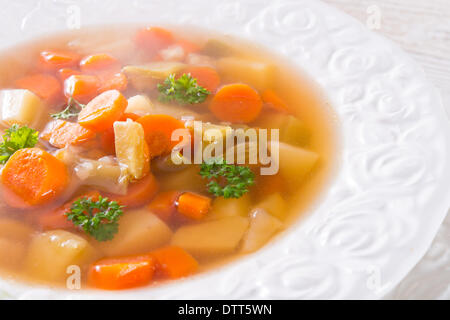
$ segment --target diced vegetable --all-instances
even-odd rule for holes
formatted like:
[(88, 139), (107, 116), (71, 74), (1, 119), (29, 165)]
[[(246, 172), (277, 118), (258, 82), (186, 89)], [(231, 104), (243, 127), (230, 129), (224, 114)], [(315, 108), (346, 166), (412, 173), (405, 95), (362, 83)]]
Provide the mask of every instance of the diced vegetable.
[(16, 241), (21, 242), (28, 242), (31, 236), (34, 231), (32, 227), (20, 221), (14, 219), (8, 218), (0, 218), (0, 238), (5, 238)]
[(95, 249), (90, 245), (88, 241), (81, 237), (68, 231), (60, 230), (55, 230), (36, 235), (31, 241), (25, 263), (28, 273), (33, 275), (37, 278), (49, 281), (62, 281), (68, 276), (66, 268), (72, 265), (82, 266), (93, 261), (98, 255)]
[(256, 91), (246, 84), (241, 84), (231, 84), (221, 87), (214, 96), (209, 106), (209, 108), (214, 115), (220, 120), (235, 123), (247, 123), (255, 120), (261, 111), (262, 107), (262, 101), (257, 91)]
[(154, 174), (149, 173), (143, 178), (129, 185), (128, 188), (127, 194), (122, 196), (118, 195), (111, 195), (110, 198), (129, 208), (134, 207), (138, 207), (143, 205), (151, 201), (158, 191), (159, 187), (158, 182), (153, 175)]
[(40, 64), (45, 70), (54, 71), (63, 68), (68, 68), (75, 67), (78, 63), (80, 56), (72, 51), (62, 50), (47, 50), (49, 51), (44, 51), (40, 53)]
[(160, 50), (166, 48), (170, 45), (174, 43), (175, 39), (171, 31), (164, 29), (160, 27), (148, 27), (138, 31), (135, 37), (135, 42), (138, 47), (144, 49), (148, 53), (152, 55), (156, 54)]
[(155, 258), (156, 262), (156, 269), (159, 274), (166, 278), (175, 279), (188, 276), (194, 273), (198, 270), (198, 262), (188, 253), (180, 247), (172, 246), (168, 246), (152, 252), (151, 256)]
[(61, 81), (65, 81), (68, 78), (73, 75), (80, 75), (82, 74), (80, 71), (69, 68), (63, 68), (58, 70), (58, 75), (61, 80)]
[(55, 147), (59, 148), (63, 148), (69, 145), (78, 145), (90, 140), (95, 137), (95, 133), (90, 130), (83, 127), (77, 123), (70, 122), (63, 120), (54, 120), (49, 122), (42, 132), (40, 138), (46, 141)]
[(99, 91), (100, 85), (100, 81), (98, 77), (93, 75), (73, 75), (64, 80), (64, 93), (67, 98), (72, 98), (82, 103), (87, 103), (97, 95)]
[(211, 207), (211, 199), (207, 197), (195, 193), (189, 192), (185, 192), (179, 196), (177, 203), (178, 203), (177, 207), (177, 211), (184, 216), (191, 219), (195, 220), (199, 220), (203, 218), (209, 211)]
[(277, 232), (282, 229), (283, 225), (278, 219), (269, 214), (264, 210), (260, 209), (256, 209), (251, 213), (251, 217), (250, 226), (244, 239), (242, 246), (242, 252), (247, 253), (255, 251), (261, 247)]
[(38, 148), (29, 148), (16, 151), (8, 161), (2, 171), (1, 178), (4, 190), (4, 200), (11, 206), (21, 208), (48, 203), (58, 197), (65, 189), (69, 180), (67, 169), (64, 163), (45, 151)]
[(147, 207), (150, 211), (156, 215), (162, 220), (167, 223), (170, 221), (173, 215), (176, 211), (176, 203), (181, 193), (182, 192), (176, 191), (165, 191), (167, 192), (162, 192), (157, 195)]
[(88, 73), (95, 73), (107, 70), (116, 70), (116, 71), (120, 70), (120, 63), (117, 59), (110, 55), (105, 53), (99, 54), (94, 54), (83, 58), (80, 63), (80, 67), (83, 72)]
[(187, 118), (192, 118), (199, 119), (200, 115), (198, 113), (187, 108), (179, 105), (162, 103), (158, 101), (153, 101), (154, 109), (154, 110), (150, 113), (155, 115), (162, 114), (166, 115), (171, 116), (178, 119)]
[(184, 69), (180, 73), (186, 74), (190, 74), (194, 78), (196, 79), (198, 84), (206, 89), (211, 92), (215, 92), (218, 87), (219, 87), (220, 83), (220, 77), (216, 70), (210, 67), (206, 66), (190, 66)]
[(182, 247), (191, 254), (197, 257), (207, 257), (229, 253), (233, 252), (238, 246), (248, 227), (249, 223), (248, 218), (237, 216), (232, 217), (228, 217), (218, 220), (208, 221), (193, 225), (186, 225), (179, 228), (175, 233), (172, 239), (171, 243), (176, 246)]
[(252, 60), (233, 57), (225, 57), (217, 60), (217, 65), (219, 73), (224, 80), (225, 81), (238, 81), (248, 84), (261, 92), (271, 87), (274, 79), (276, 69), (274, 65), (269, 64)]
[(137, 180), (140, 179), (150, 171), (150, 160), (149, 149), (144, 137), (144, 130), (141, 124), (128, 119), (127, 121), (116, 121), (114, 124), (115, 148), (116, 154), (119, 164), (125, 166), (129, 174), (132, 178)]
[(286, 218), (287, 214), (288, 207), (286, 202), (280, 194), (280, 193), (276, 192), (268, 196), (260, 202), (255, 205), (255, 208), (259, 208), (264, 210), (268, 213), (277, 218), (281, 220), (283, 220)]
[(22, 89), (26, 89), (34, 93), (45, 101), (50, 104), (57, 102), (62, 98), (62, 87), (58, 79), (50, 75), (46, 74), (36, 74), (21, 78), (16, 81), (16, 86)]
[(210, 56), (198, 54), (196, 53), (190, 53), (192, 54), (188, 54), (186, 58), (186, 63), (190, 65), (203, 66), (215, 67), (215, 59), (211, 58)]
[(141, 91), (150, 89), (154, 89), (155, 85), (165, 79), (171, 74), (175, 74), (181, 70), (185, 65), (179, 62), (163, 61), (158, 62), (153, 62), (148, 64), (142, 65), (133, 65), (125, 66), (122, 70), (127, 76), (130, 82), (137, 90)]
[(163, 221), (153, 214), (147, 209), (144, 208), (126, 212), (120, 220), (119, 231), (111, 241), (98, 243), (100, 249), (106, 254), (110, 256), (118, 256), (128, 254), (139, 254), (146, 253), (168, 243), (172, 236), (172, 232), (168, 226)]
[(149, 255), (136, 255), (132, 256), (126, 256), (115, 258), (105, 258), (97, 261), (90, 266), (88, 278), (88, 282), (91, 286), (102, 289), (111, 290), (115, 290), (126, 289), (146, 285), (152, 280), (155, 269), (155, 259)]
[(84, 127), (96, 132), (100, 132), (108, 129), (112, 127), (114, 122), (119, 120), (123, 114), (128, 104), (127, 100), (118, 90), (110, 90), (105, 92), (104, 92), (89, 102), (80, 112), (78, 118), (78, 122)]
[(1, 121), (3, 125), (10, 126), (15, 123), (22, 125), (33, 126), (41, 122), (43, 114), (43, 106), (40, 98), (29, 90), (19, 89), (13, 89), (9, 90), (0, 90), (0, 99)]
[[(309, 172), (313, 169), (317, 162), (319, 158), (318, 154), (312, 151), (307, 150), (302, 148), (293, 146), (279, 141), (279, 168), (281, 175), (285, 178), (287, 183), (292, 187), (298, 186), (298, 183), (304, 179)], [(271, 151), (271, 143), (269, 143), (268, 146)]]
[(147, 96), (143, 95), (136, 95), (134, 96), (129, 98), (128, 101), (128, 105), (125, 111), (127, 113), (133, 113), (141, 116), (149, 114), (153, 112), (154, 108), (154, 107), (151, 101)]
[(268, 89), (263, 92), (261, 96), (265, 104), (270, 108), (280, 112), (288, 112), (288, 108), (285, 102), (278, 96), (274, 90)]
[(218, 39), (208, 39), (204, 46), (202, 50), (203, 53), (209, 56), (218, 57), (224, 57), (232, 55), (236, 53), (236, 49), (234, 47), (223, 41)]
[(0, 266), (17, 270), (21, 268), (22, 263), (26, 253), (26, 246), (24, 243), (18, 242), (8, 238), (4, 238), (0, 237)]
[(172, 141), (172, 134), (174, 130), (180, 129), (184, 129), (184, 123), (170, 116), (161, 114), (159, 115), (147, 115), (138, 119), (137, 122), (141, 124), (144, 130), (145, 138), (149, 148), (151, 158), (164, 154), (171, 153), (172, 149), (179, 141)]
[(90, 186), (102, 191), (119, 195), (127, 195), (128, 177), (127, 169), (117, 164), (113, 164), (103, 161), (79, 158), (75, 167), (74, 168), (74, 172), (81, 181), (82, 185)]
[(250, 210), (251, 204), (251, 200), (248, 194), (246, 194), (241, 197), (237, 199), (235, 198), (229, 198), (227, 199), (222, 197), (218, 197), (213, 200), (211, 212), (207, 216), (208, 220), (213, 220), (222, 218), (230, 216), (241, 216), (246, 217)]
[(121, 72), (116, 72), (118, 73), (108, 73), (99, 75), (100, 80), (101, 84), (99, 88), (99, 92), (104, 92), (110, 90), (117, 90), (122, 92), (126, 90), (128, 86), (128, 80), (125, 74)]
[(160, 180), (161, 191), (180, 190), (184, 190), (188, 189), (190, 191), (203, 193), (206, 189), (206, 181), (203, 180), (199, 174), (199, 170), (198, 166), (194, 165), (188, 165), (187, 169), (177, 172), (173, 172), (165, 174), (163, 179)]

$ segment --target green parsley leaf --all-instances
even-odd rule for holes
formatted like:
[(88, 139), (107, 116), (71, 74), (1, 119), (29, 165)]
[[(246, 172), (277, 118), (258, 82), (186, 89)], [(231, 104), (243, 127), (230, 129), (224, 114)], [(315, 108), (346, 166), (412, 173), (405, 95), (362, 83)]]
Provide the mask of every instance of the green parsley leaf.
[(165, 80), (162, 84), (158, 84), (157, 88), (160, 93), (158, 100), (165, 103), (175, 101), (182, 104), (192, 104), (201, 103), (205, 101), (210, 92), (206, 89), (197, 83), (197, 79), (193, 78), (190, 74), (184, 74), (176, 80), (175, 78), (175, 74), (170, 74)]
[(67, 119), (78, 116), (78, 115), (81, 110), (81, 109), (85, 107), (85, 105), (80, 103), (71, 97), (70, 99), (69, 97), (68, 103), (65, 109), (58, 113), (54, 113), (50, 115), (53, 119)]
[(249, 187), (254, 184), (254, 173), (247, 167), (227, 164), (223, 158), (213, 158), (201, 164), (200, 172), (199, 174), (204, 178), (210, 180), (208, 184), (208, 191), (218, 197), (222, 196), (225, 198), (239, 198), (249, 191)]
[(35, 146), (38, 140), (38, 131), (35, 130), (26, 126), (20, 127), (17, 123), (8, 128), (3, 136), (3, 141), (0, 145), (0, 163), (2, 164), (6, 163), (9, 158), (18, 150), (25, 148), (31, 148)]
[(122, 208), (116, 201), (111, 201), (107, 198), (99, 196), (97, 202), (90, 198), (83, 197), (76, 200), (72, 205), (70, 211), (66, 212), (65, 214), (69, 220), (73, 222), (73, 224), (82, 228), (86, 234), (93, 236), (97, 241), (107, 241), (113, 239), (118, 230), (118, 221), (123, 213)]

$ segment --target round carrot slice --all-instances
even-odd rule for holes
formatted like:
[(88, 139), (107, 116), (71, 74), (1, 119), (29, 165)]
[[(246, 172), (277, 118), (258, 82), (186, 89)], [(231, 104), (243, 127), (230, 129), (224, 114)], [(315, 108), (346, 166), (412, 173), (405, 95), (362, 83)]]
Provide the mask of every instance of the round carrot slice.
[(138, 31), (135, 38), (135, 42), (138, 47), (145, 49), (148, 53), (155, 54), (160, 50), (166, 48), (174, 42), (174, 37), (172, 33), (168, 30), (158, 27), (148, 27)]
[(261, 111), (262, 107), (262, 101), (257, 91), (245, 84), (231, 84), (223, 86), (219, 89), (213, 98), (209, 106), (212, 113), (220, 120), (235, 123), (247, 123), (255, 120)]
[(193, 66), (184, 69), (182, 73), (191, 74), (192, 77), (197, 79), (197, 84), (207, 89), (208, 91), (213, 92), (217, 89), (220, 83), (220, 79), (219, 75), (216, 70), (210, 67), (204, 66)]
[(88, 103), (81, 111), (78, 116), (78, 123), (84, 127), (93, 131), (98, 132), (106, 130), (112, 127), (114, 122), (120, 119), (124, 112), (128, 104), (127, 100), (118, 90), (110, 90), (102, 93)]
[(75, 67), (80, 59), (79, 55), (73, 52), (65, 50), (50, 50), (48, 51), (44, 51), (40, 53), (40, 62), (44, 69), (49, 70), (55, 70), (63, 68)]
[(118, 203), (127, 207), (138, 207), (145, 204), (150, 201), (151, 201), (158, 191), (159, 187), (158, 183), (155, 177), (150, 173), (138, 181), (129, 185), (127, 194), (122, 196), (120, 195), (111, 195), (107, 197), (113, 201), (117, 201)]
[(7, 162), (2, 172), (1, 178), (4, 189), (4, 200), (11, 206), (21, 208), (48, 203), (60, 195), (65, 189), (68, 183), (69, 179), (68, 173), (65, 164), (52, 155), (41, 149), (37, 148), (27, 148), (16, 151)]

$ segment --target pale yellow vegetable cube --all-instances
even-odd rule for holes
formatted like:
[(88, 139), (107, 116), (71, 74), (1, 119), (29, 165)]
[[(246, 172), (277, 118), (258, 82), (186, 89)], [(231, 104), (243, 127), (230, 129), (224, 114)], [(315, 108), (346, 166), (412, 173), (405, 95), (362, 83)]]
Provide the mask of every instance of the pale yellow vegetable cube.
[(17, 220), (8, 218), (0, 218), (0, 238), (4, 238), (12, 240), (17, 241), (27, 242), (30, 238), (34, 230), (26, 224)]
[(280, 194), (280, 193), (277, 192), (270, 195), (266, 198), (254, 206), (257, 208), (263, 209), (275, 217), (283, 221), (286, 217), (288, 212), (287, 213), (288, 208), (286, 202)]
[(250, 226), (245, 237), (241, 250), (242, 252), (247, 253), (252, 252), (260, 248), (277, 232), (282, 229), (283, 225), (278, 219), (269, 214), (264, 210), (260, 209), (256, 209), (251, 213), (251, 217)]
[(112, 240), (104, 242), (99, 242), (96, 244), (100, 250), (106, 254), (111, 256), (146, 253), (168, 243), (172, 236), (172, 231), (166, 224), (155, 215), (145, 208), (126, 212), (119, 220), (119, 231)]
[(144, 65), (133, 65), (125, 66), (122, 70), (127, 76), (132, 85), (138, 90), (154, 89), (156, 84), (161, 82), (165, 80), (170, 74), (175, 74), (179, 71), (185, 66), (183, 63), (167, 61), (161, 61), (159, 62), (155, 62)]
[(152, 113), (153, 114), (162, 114), (169, 115), (173, 117), (178, 119), (187, 118), (192, 118), (196, 119), (200, 116), (197, 112), (193, 111), (188, 108), (174, 104), (160, 103), (159, 101), (155, 101), (154, 104), (154, 109)]
[(127, 107), (125, 111), (127, 113), (133, 113), (138, 115), (141, 116), (148, 114), (150, 114), (154, 111), (154, 107), (151, 101), (147, 96), (143, 95), (136, 95), (134, 96), (129, 98)]
[(255, 61), (236, 57), (225, 57), (217, 60), (217, 66), (220, 74), (224, 81), (243, 82), (253, 87), (257, 90), (262, 91), (267, 89), (272, 86), (272, 81), (274, 78), (276, 70), (274, 65), (268, 64), (264, 62)]
[(26, 250), (26, 246), (24, 243), (15, 241), (8, 238), (0, 238), (0, 267), (13, 268), (18, 269), (22, 264), (25, 256)]
[[(291, 187), (295, 187), (300, 181), (304, 179), (307, 174), (313, 169), (319, 158), (319, 156), (317, 153), (298, 147), (293, 146), (279, 141), (278, 145), (279, 153), (279, 170), (282, 176), (289, 182)], [(272, 149), (271, 143), (267, 143), (272, 154), (276, 149)]]
[(68, 276), (67, 271), (68, 267), (74, 265), (83, 268), (87, 264), (95, 260), (98, 256), (96, 251), (87, 240), (73, 233), (62, 230), (54, 230), (36, 235), (31, 241), (26, 259), (26, 268), (29, 274), (43, 280), (52, 281), (59, 281), (63, 280)]
[(183, 248), (193, 255), (200, 258), (230, 253), (236, 250), (248, 227), (250, 219), (239, 216), (233, 216), (216, 220), (204, 222), (198, 224), (182, 226), (175, 233), (172, 239), (172, 244)]
[(160, 184), (160, 189), (163, 191), (178, 190), (182, 190), (198, 192), (204, 192), (207, 188), (206, 189), (207, 180), (202, 178), (199, 173), (199, 167), (196, 165), (189, 165), (186, 169), (176, 172), (166, 173), (163, 178), (159, 180)]
[(250, 210), (251, 202), (249, 195), (247, 193), (241, 197), (236, 199), (237, 198), (229, 198), (227, 199), (222, 197), (218, 197), (213, 200), (211, 211), (207, 214), (207, 219), (213, 220), (231, 216), (240, 216), (247, 217)]
[(129, 119), (126, 121), (115, 121), (114, 126), (115, 144), (116, 156), (119, 164), (126, 167), (130, 176), (135, 179), (140, 179), (144, 176), (149, 165), (149, 158), (148, 147), (145, 141), (144, 132), (142, 125)]
[(43, 105), (40, 98), (29, 90), (17, 89), (13, 89), (9, 90), (0, 90), (0, 100), (1, 120), (2, 124), (8, 127), (15, 123), (22, 125), (33, 126), (39, 123), (43, 114)]

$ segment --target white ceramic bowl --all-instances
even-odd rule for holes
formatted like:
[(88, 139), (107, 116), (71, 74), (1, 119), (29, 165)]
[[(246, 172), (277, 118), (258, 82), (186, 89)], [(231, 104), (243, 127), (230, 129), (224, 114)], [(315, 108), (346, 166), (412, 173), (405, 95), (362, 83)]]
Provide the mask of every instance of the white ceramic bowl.
[(450, 135), (448, 120), (437, 92), (426, 79), (421, 69), (407, 56), (392, 44), (373, 33), (357, 21), (317, 1), (222, 0), (106, 1), (81, 1), (76, 6), (65, 0), (42, 0), (38, 1), (5, 1), (0, 12), (0, 48), (45, 33), (86, 25), (125, 22), (142, 22), (150, 24), (188, 24), (250, 39), (268, 47), (291, 60), (318, 82), (331, 101), (341, 124), (343, 137), (340, 169), (315, 209), (277, 240), (256, 253), (217, 270), (166, 285), (119, 292), (87, 291), (73, 291), (24, 285), (3, 279), (0, 283), (4, 296), (20, 298), (128, 298), (151, 299), (182, 298), (278, 298), (291, 299), (314, 298), (352, 298), (361, 299), (381, 297), (396, 285), (413, 267), (425, 253), (443, 220), (450, 203)]

